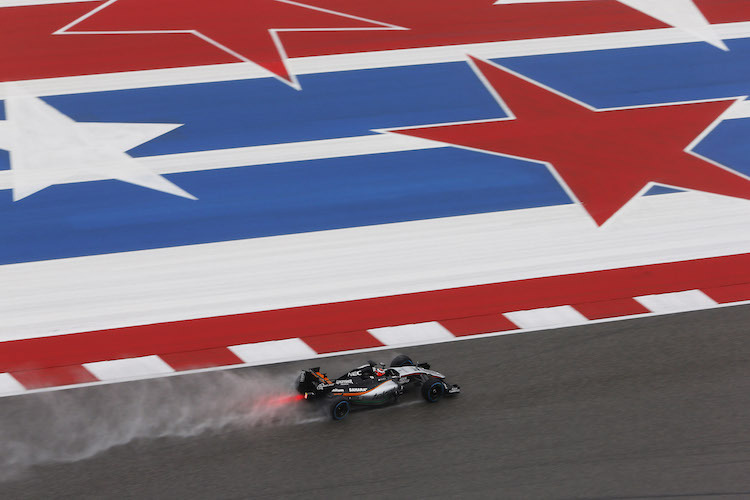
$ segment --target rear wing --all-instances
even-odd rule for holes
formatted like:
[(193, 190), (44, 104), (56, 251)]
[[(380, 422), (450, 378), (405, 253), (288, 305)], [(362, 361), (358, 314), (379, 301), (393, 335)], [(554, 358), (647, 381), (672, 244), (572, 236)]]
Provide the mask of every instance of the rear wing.
[(298, 377), (297, 382), (297, 391), (306, 397), (314, 397), (319, 395), (328, 389), (333, 386), (333, 382), (325, 374), (320, 371), (320, 367), (316, 367), (302, 371)]

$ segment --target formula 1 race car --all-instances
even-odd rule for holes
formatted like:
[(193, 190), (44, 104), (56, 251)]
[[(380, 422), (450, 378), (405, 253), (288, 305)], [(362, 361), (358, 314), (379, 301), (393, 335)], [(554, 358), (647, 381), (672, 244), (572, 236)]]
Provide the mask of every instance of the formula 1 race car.
[(428, 363), (415, 364), (407, 355), (398, 355), (391, 363), (390, 367), (386, 368), (384, 363), (369, 362), (350, 371), (338, 378), (331, 380), (317, 367), (302, 371), (297, 379), (297, 390), (307, 401), (314, 401), (326, 405), (333, 420), (342, 420), (349, 412), (352, 406), (379, 406), (395, 403), (410, 387), (420, 387), (423, 398), (430, 403), (436, 402), (444, 395), (453, 395), (460, 392), (459, 386), (448, 384), (445, 380), (445, 376), (431, 369)]

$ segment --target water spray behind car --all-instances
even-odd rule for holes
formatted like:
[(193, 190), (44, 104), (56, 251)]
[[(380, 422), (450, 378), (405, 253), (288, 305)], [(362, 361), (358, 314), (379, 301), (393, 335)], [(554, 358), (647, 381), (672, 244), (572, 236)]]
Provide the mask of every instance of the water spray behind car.
[(250, 431), (257, 426), (285, 425), (309, 422), (311, 415), (295, 403), (301, 399), (289, 381), (295, 376), (290, 372), (271, 374), (258, 370), (248, 374), (224, 371), (117, 384), (97, 387), (31, 394), (6, 400), (4, 410), (0, 415), (0, 481), (17, 478), (32, 466), (48, 463), (73, 462), (87, 459), (116, 446), (138, 440), (168, 437), (187, 437), (230, 430)]

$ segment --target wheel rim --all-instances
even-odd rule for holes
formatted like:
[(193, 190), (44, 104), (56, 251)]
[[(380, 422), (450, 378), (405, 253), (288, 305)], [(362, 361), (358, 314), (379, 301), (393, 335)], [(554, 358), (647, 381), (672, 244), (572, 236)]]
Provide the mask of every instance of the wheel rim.
[(344, 417), (348, 414), (349, 408), (349, 404), (345, 401), (340, 401), (334, 408), (334, 416), (336, 419), (340, 419)]
[(428, 393), (429, 395), (430, 400), (433, 401), (437, 400), (442, 394), (443, 390), (443, 386), (439, 383), (434, 383), (430, 388)]

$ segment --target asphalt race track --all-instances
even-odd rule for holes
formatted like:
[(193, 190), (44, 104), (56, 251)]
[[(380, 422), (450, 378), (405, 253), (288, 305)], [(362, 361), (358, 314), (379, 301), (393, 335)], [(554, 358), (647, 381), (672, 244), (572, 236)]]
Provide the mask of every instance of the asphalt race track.
[[(407, 353), (450, 375), (465, 391), (457, 398), (430, 405), (416, 399), (385, 409), (353, 413), (341, 424), (315, 417), (304, 422), (226, 428), (188, 437), (174, 436), (133, 440), (84, 460), (31, 467), (20, 476), (0, 483), (0, 498), (227, 498), (520, 498), (591, 499), (750, 498), (750, 435), (747, 428), (750, 411), (750, 306), (737, 307), (606, 323), (537, 333), (504, 336), (411, 348)], [(79, 413), (89, 415), (92, 430), (111, 412), (126, 414), (129, 405), (166, 379), (3, 399), (0, 424), (4, 446), (10, 437), (32, 441), (45, 425), (54, 428), (59, 415), (39, 416), (43, 399), (66, 393)], [(184, 393), (221, 375), (217, 372), (171, 378), (171, 390)], [(320, 360), (324, 369), (334, 374), (368, 357), (364, 354)], [(292, 373), (306, 362), (274, 367), (236, 370), (243, 377)], [(171, 398), (166, 392), (150, 403), (157, 414), (159, 402)], [(390, 359), (392, 352), (375, 352), (373, 359)], [(18, 451), (5, 449), (3, 457)]]

